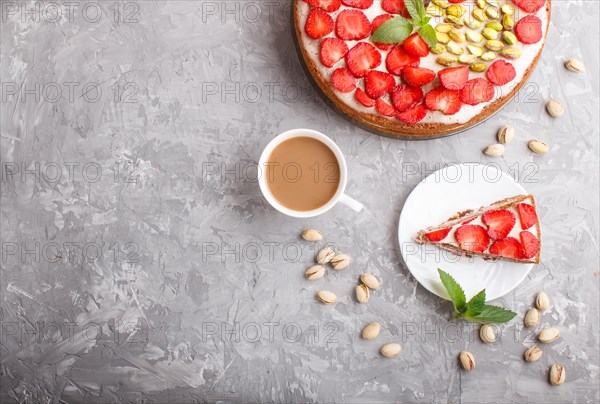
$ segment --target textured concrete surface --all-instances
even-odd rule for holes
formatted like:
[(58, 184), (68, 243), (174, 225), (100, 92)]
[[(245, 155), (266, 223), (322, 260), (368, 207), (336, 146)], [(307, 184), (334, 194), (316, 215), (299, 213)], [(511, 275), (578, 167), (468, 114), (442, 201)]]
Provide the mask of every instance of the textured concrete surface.
[[(589, 403), (599, 401), (599, 185), (598, 80), (599, 6), (597, 1), (555, 1), (547, 48), (529, 84), (512, 104), (486, 123), (454, 137), (417, 143), (384, 139), (353, 127), (321, 102), (301, 71), (290, 38), (288, 1), (154, 1), (67, 4), (60, 1), (37, 11), (33, 2), (2, 2), (1, 45), (2, 273), (1, 282), (1, 402), (362, 402), (471, 402)], [(441, 166), (458, 162), (494, 163), (514, 175), (538, 199), (544, 239), (542, 261), (516, 290), (496, 303), (516, 310), (520, 317), (500, 328), (501, 341), (484, 347), (471, 324), (447, 321), (450, 305), (420, 287), (401, 261), (395, 234), (404, 199), (423, 176)], [(293, 220), (276, 213), (259, 194), (255, 164), (263, 147), (275, 134), (294, 127), (311, 127), (334, 137), (346, 155), (351, 175), (347, 191), (366, 204), (366, 211), (358, 215), (341, 206), (314, 220)], [(341, 249), (355, 257), (351, 267), (311, 284), (302, 278), (317, 249), (297, 238), (304, 227), (318, 227)], [(536, 330), (522, 330), (521, 320), (536, 293), (543, 288), (553, 300), (540, 325), (560, 328), (562, 339), (544, 349), (541, 361), (527, 365), (521, 355), (532, 344)], [(506, 121), (514, 125), (518, 134), (502, 159), (490, 160), (480, 150), (494, 141), (496, 129)], [(359, 273), (372, 271), (384, 284), (365, 306), (356, 304), (351, 295)], [(548, 368), (553, 362), (566, 365), (567, 382), (559, 388), (548, 385)], [(458, 369), (457, 352), (467, 349), (477, 357), (477, 369), (468, 375)], [(358, 338), (363, 323), (379, 320), (384, 329), (376, 342)], [(549, 96), (561, 100), (567, 108), (564, 118), (552, 120), (543, 109)], [(552, 150), (544, 157), (532, 156), (525, 143), (534, 136), (548, 141)], [(323, 287), (337, 292), (340, 301), (332, 307), (314, 303), (314, 293)], [(386, 341), (402, 342), (401, 357), (386, 361), (377, 350)], [(586, 73), (567, 73), (562, 61), (573, 56), (585, 60)]]

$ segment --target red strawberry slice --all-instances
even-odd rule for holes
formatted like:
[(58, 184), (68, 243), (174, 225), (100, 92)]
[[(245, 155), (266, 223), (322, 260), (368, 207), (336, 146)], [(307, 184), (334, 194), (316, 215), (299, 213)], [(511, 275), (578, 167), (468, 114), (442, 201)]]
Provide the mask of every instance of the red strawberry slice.
[(417, 87), (412, 87), (402, 84), (395, 87), (392, 91), (392, 101), (395, 108), (400, 112), (406, 111), (414, 106), (423, 99), (423, 92), (421, 88)]
[(506, 238), (516, 223), (516, 217), (511, 211), (504, 209), (486, 211), (482, 216), (482, 222), (488, 226), (488, 233), (491, 238), (495, 240), (501, 240)]
[(409, 13), (405, 5), (404, 0), (382, 0), (381, 7), (387, 12), (393, 14), (399, 14), (406, 18), (411, 18)]
[[(372, 27), (372, 32), (374, 32), (386, 21), (394, 17), (393, 15), (389, 14), (383, 14), (376, 17), (375, 18), (371, 23)], [(375, 46), (380, 49), (385, 50), (389, 50), (391, 49), (396, 45), (392, 44), (386, 44), (382, 43), (374, 42)]]
[(324, 11), (318, 8), (314, 8), (310, 10), (305, 26), (305, 31), (311, 38), (317, 39), (327, 35), (332, 32), (333, 28), (333, 19)]
[(393, 116), (398, 112), (392, 106), (383, 100), (383, 99), (380, 98), (376, 100), (375, 107), (377, 111), (381, 114), (385, 116)]
[(403, 122), (410, 124), (414, 124), (422, 120), (426, 116), (427, 112), (426, 107), (422, 104), (418, 104), (404, 112), (402, 112), (396, 115), (396, 118)]
[(324, 11), (331, 12), (335, 11), (339, 9), (341, 5), (341, 0), (305, 0), (307, 3), (314, 7), (323, 9)]
[(455, 238), (461, 248), (466, 251), (482, 253), (488, 246), (490, 240), (486, 230), (482, 226), (476, 225), (468, 224), (460, 227), (454, 233)]
[(448, 0), (449, 3), (457, 4), (458, 3), (462, 3), (466, 0)]
[(539, 251), (540, 245), (539, 241), (533, 234), (528, 231), (520, 231), (520, 236), (522, 247), (522, 254), (524, 258), (532, 258), (536, 256)]
[(468, 80), (469, 74), (469, 66), (462, 66), (456, 67), (443, 69), (439, 71), (438, 75), (442, 86), (447, 89), (452, 90), (460, 90), (464, 87)]
[(373, 3), (373, 0), (342, 0), (342, 3), (347, 6), (350, 7), (361, 9), (366, 9), (370, 8)]
[(371, 24), (363, 12), (359, 10), (346, 9), (340, 12), (336, 20), (335, 28), (337, 37), (346, 40), (359, 40), (368, 37), (371, 33), (372, 28)]
[(404, 49), (410, 54), (414, 56), (421, 57), (427, 56), (429, 53), (429, 47), (427, 43), (420, 37), (418, 33), (414, 33), (405, 40), (403, 44)]
[(434, 231), (425, 234), (425, 235), (429, 241), (436, 242), (443, 240), (448, 234), (451, 230), (451, 228), (446, 228)]
[(535, 13), (544, 6), (545, 2), (545, 0), (513, 0), (513, 3), (519, 7), (519, 8), (528, 13)]
[(538, 222), (537, 214), (534, 206), (526, 203), (520, 203), (516, 205), (519, 216), (522, 229), (524, 230), (528, 229), (534, 225)]
[(406, 82), (411, 86), (416, 87), (420, 87), (424, 85), (429, 83), (435, 79), (436, 73), (432, 70), (425, 68), (416, 67), (410, 66), (406, 66), (403, 70), (403, 77)]
[(474, 219), (475, 221), (475, 217), (472, 218), (462, 222), (463, 226), (465, 224), (467, 224), (473, 221)]
[(337, 38), (329, 37), (324, 39), (321, 43), (320, 48), (320, 60), (323, 65), (327, 67), (331, 67), (344, 57), (348, 51), (348, 46), (345, 41)]
[(381, 53), (372, 45), (365, 42), (358, 42), (353, 48), (349, 50), (345, 57), (347, 66), (351, 73), (356, 77), (362, 77), (370, 70), (378, 66), (381, 62)]
[(396, 84), (394, 78), (391, 74), (385, 72), (374, 70), (370, 70), (365, 77), (365, 90), (368, 96), (374, 99), (376, 99), (391, 91), (395, 84)]
[(523, 247), (517, 238), (509, 237), (502, 240), (496, 241), (490, 246), (489, 251), (490, 254), (508, 258), (519, 259), (523, 259)]
[(533, 44), (539, 42), (543, 36), (542, 31), (542, 22), (537, 16), (533, 15), (528, 15), (519, 20), (514, 29), (515, 34), (519, 40), (521, 42), (525, 44)]
[(373, 107), (375, 104), (375, 100), (369, 97), (362, 89), (358, 88), (357, 88), (355, 92), (355, 96), (356, 100), (364, 106), (367, 107)]
[(386, 58), (386, 67), (389, 72), (396, 75), (401, 75), (403, 69), (407, 66), (411, 66), (418, 67), (420, 62), (420, 58), (407, 53), (402, 46), (395, 46), (388, 54)]
[(339, 68), (334, 70), (332, 74), (331, 80), (334, 87), (341, 92), (346, 93), (353, 91), (356, 87), (356, 81), (354, 77), (347, 68)]
[(497, 60), (489, 66), (486, 75), (489, 81), (495, 85), (500, 86), (504, 85), (512, 81), (516, 76), (516, 71), (512, 64), (503, 60)]
[(446, 115), (452, 115), (458, 112), (461, 108), (462, 104), (460, 100), (460, 93), (456, 90), (449, 90), (442, 88), (438, 88), (430, 91), (425, 97), (425, 104), (428, 109), (434, 111), (439, 111)]
[(471, 105), (476, 105), (483, 102), (487, 102), (491, 100), (494, 96), (494, 88), (492, 84), (485, 79), (481, 78), (476, 78), (468, 81), (460, 92), (460, 98), (461, 102)]

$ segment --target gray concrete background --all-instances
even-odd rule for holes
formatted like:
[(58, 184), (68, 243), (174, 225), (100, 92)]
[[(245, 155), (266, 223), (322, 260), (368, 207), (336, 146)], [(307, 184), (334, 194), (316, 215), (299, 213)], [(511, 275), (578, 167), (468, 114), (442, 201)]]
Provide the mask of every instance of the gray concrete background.
[[(539, 65), (526, 88), (511, 105), (484, 124), (454, 137), (416, 143), (382, 138), (353, 127), (322, 103), (301, 71), (291, 40), (288, 1), (158, 1), (81, 3), (58, 22), (48, 21), (57, 8), (39, 12), (40, 21), (21, 21), (22, 3), (3, 11), (1, 29), (2, 100), (1, 111), (2, 206), (1, 351), (1, 402), (46, 402), (430, 402), (474, 402), (589, 403), (599, 401), (599, 143), (598, 120), (599, 5), (596, 1), (554, 1), (549, 38)], [(447, 164), (462, 162), (495, 163), (515, 176), (537, 198), (543, 229), (542, 261), (516, 290), (496, 302), (520, 313), (514, 321), (498, 329), (502, 340), (484, 347), (473, 325), (446, 321), (452, 307), (419, 286), (402, 262), (397, 243), (397, 220), (407, 195), (426, 174)], [(351, 175), (347, 191), (366, 204), (366, 211), (358, 215), (341, 206), (314, 220), (293, 220), (276, 213), (264, 200), (255, 181), (255, 164), (263, 147), (276, 134), (295, 127), (312, 127), (333, 137), (345, 153)], [(317, 249), (297, 238), (304, 227), (321, 228), (329, 241), (355, 258), (351, 267), (312, 284), (302, 278)], [(553, 303), (540, 325), (560, 328), (562, 339), (544, 349), (542, 360), (531, 365), (522, 361), (522, 353), (532, 344), (536, 330), (522, 330), (521, 319), (539, 289), (547, 291)], [(493, 160), (480, 153), (503, 123), (511, 123), (518, 133), (503, 158)], [(359, 273), (372, 271), (384, 284), (365, 306), (354, 302), (352, 294)], [(559, 388), (548, 385), (548, 368), (553, 362), (566, 365), (568, 381)], [(384, 328), (377, 341), (361, 341), (358, 330), (372, 319), (381, 322)], [(478, 366), (470, 375), (458, 370), (457, 354), (466, 348), (476, 356)], [(533, 157), (525, 145), (532, 136), (547, 140), (552, 150), (544, 157)], [(553, 121), (544, 111), (544, 102), (552, 96), (565, 104), (566, 116)], [(388, 361), (377, 354), (386, 341), (402, 342), (402, 356)], [(335, 306), (317, 305), (313, 293), (327, 287), (340, 296)], [(588, 70), (580, 75), (567, 72), (562, 65), (567, 57), (581, 57)], [(58, 1), (59, 11), (66, 12), (69, 5)]]

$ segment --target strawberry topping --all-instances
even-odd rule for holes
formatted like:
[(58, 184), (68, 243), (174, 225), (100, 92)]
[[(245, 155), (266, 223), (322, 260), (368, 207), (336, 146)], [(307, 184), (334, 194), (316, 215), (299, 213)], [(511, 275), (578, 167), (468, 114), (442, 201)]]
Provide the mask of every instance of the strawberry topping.
[[(382, 24), (386, 21), (394, 17), (393, 15), (389, 14), (383, 14), (374, 18), (372, 22), (371, 21), (372, 28), (372, 32), (375, 32), (379, 27)], [(389, 50), (391, 49), (396, 45), (392, 44), (386, 44), (382, 43), (374, 42), (375, 46), (380, 49), (385, 50)]]
[(427, 110), (423, 104), (418, 104), (404, 112), (402, 112), (396, 115), (396, 118), (403, 122), (410, 124), (414, 124), (422, 120), (427, 115)]
[(342, 3), (347, 6), (350, 7), (361, 9), (368, 9), (373, 4), (373, 0), (342, 0)]
[(377, 111), (381, 114), (385, 116), (393, 116), (398, 112), (391, 105), (380, 98), (376, 100), (375, 107)]
[(417, 32), (411, 35), (404, 41), (403, 46), (407, 53), (414, 56), (419, 57), (423, 57), (429, 55), (429, 47), (427, 43)]
[(494, 88), (492, 84), (485, 79), (481, 78), (476, 78), (468, 81), (460, 92), (460, 98), (461, 102), (471, 105), (476, 105), (483, 102), (487, 102), (491, 100), (494, 96)]
[(445, 88), (451, 90), (460, 90), (464, 87), (468, 80), (469, 74), (469, 66), (462, 66), (460, 67), (447, 68), (439, 71), (438, 74), (440, 81), (441, 85)]
[(535, 207), (529, 204), (525, 203), (520, 203), (516, 205), (522, 229), (524, 230), (528, 229), (537, 223), (538, 219)]
[(365, 77), (365, 90), (368, 96), (374, 99), (376, 99), (391, 91), (395, 84), (396, 84), (394, 78), (391, 74), (384, 72), (376, 70), (370, 70)]
[(495, 240), (501, 240), (506, 238), (516, 223), (516, 217), (511, 211), (504, 209), (486, 211), (482, 216), (482, 222), (488, 226), (488, 233), (491, 238)]
[(466, 251), (476, 252), (481, 253), (485, 251), (488, 246), (490, 240), (487, 231), (481, 226), (477, 225), (467, 224), (458, 228), (454, 234), (456, 240), (461, 248)]
[(443, 228), (445, 229), (441, 229), (427, 233), (425, 235), (429, 241), (436, 242), (443, 240), (448, 234), (451, 230), (451, 228)]
[(333, 28), (333, 19), (324, 11), (318, 8), (314, 8), (310, 10), (305, 26), (305, 31), (311, 38), (317, 39), (327, 35), (332, 32)]
[(426, 68), (422, 68), (410, 66), (406, 66), (403, 70), (403, 77), (406, 82), (411, 86), (416, 87), (420, 87), (424, 85), (429, 83), (435, 79), (436, 73), (432, 70)]
[(519, 20), (514, 29), (515, 34), (520, 41), (525, 44), (533, 44), (539, 42), (543, 36), (542, 31), (542, 22), (537, 16), (533, 15), (528, 15)]
[(403, 69), (407, 66), (411, 66), (418, 67), (420, 62), (420, 58), (407, 53), (402, 46), (395, 46), (388, 54), (386, 58), (386, 67), (389, 72), (396, 75), (401, 75)]
[(406, 18), (411, 18), (407, 8), (406, 8), (404, 0), (382, 0), (381, 7), (387, 12), (393, 14), (399, 14)]
[(533, 258), (538, 254), (540, 246), (539, 240), (531, 233), (527, 231), (520, 232), (520, 236), (522, 247), (522, 254), (524, 258)]
[(349, 50), (345, 57), (347, 66), (351, 73), (356, 77), (362, 77), (370, 70), (378, 66), (381, 62), (381, 53), (372, 45), (365, 42), (358, 42), (353, 48)]
[(324, 11), (331, 12), (335, 11), (339, 9), (341, 5), (341, 0), (305, 0), (307, 3), (316, 8), (320, 8), (324, 10)]
[(487, 78), (491, 82), (495, 85), (500, 86), (504, 85), (512, 81), (516, 76), (516, 71), (512, 64), (503, 60), (497, 60), (488, 67), (486, 74)]
[(339, 38), (346, 40), (358, 40), (366, 38), (370, 35), (372, 29), (371, 24), (363, 12), (359, 10), (346, 9), (340, 12), (336, 20), (335, 28), (336, 34)]
[(324, 66), (331, 67), (345, 56), (348, 51), (348, 46), (345, 41), (337, 38), (329, 37), (324, 39), (321, 43), (320, 48), (320, 61)]
[(458, 112), (461, 108), (462, 104), (459, 97), (459, 91), (453, 90), (449, 90), (442, 88), (438, 88), (430, 91), (425, 97), (425, 105), (430, 110), (442, 112), (445, 115), (452, 115)]
[(360, 88), (356, 88), (355, 95), (356, 100), (364, 106), (367, 107), (373, 107), (375, 104), (375, 100), (371, 98)]
[(356, 86), (356, 80), (347, 68), (339, 68), (333, 71), (331, 79), (333, 85), (337, 90), (341, 92), (346, 93), (350, 92), (354, 90)]
[(528, 13), (535, 13), (544, 6), (545, 2), (545, 0), (513, 0), (513, 3), (519, 7), (519, 8)]
[(395, 87), (392, 91), (392, 101), (394, 106), (399, 112), (403, 112), (409, 109), (414, 106), (423, 99), (423, 91), (418, 87), (413, 87), (407, 86), (402, 84)]
[(490, 246), (489, 251), (490, 254), (508, 258), (519, 259), (523, 259), (523, 249), (521, 244), (518, 239), (511, 237), (502, 240), (496, 241)]
[(462, 3), (466, 0), (448, 0), (449, 3), (458, 4), (458, 3)]

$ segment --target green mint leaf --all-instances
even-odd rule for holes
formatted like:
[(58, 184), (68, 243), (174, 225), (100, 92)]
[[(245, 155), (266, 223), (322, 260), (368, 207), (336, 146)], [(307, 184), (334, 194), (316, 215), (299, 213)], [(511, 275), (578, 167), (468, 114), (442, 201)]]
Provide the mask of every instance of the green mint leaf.
[(489, 305), (484, 305), (481, 309), (479, 313), (475, 315), (470, 315), (466, 313), (462, 318), (469, 321), (483, 323), (505, 323), (509, 321), (515, 317), (516, 313), (510, 310), (501, 307)]
[(374, 42), (389, 44), (396, 43), (403, 43), (406, 38), (413, 32), (413, 24), (408, 20), (400, 16), (398, 16), (384, 22), (373, 34), (370, 39)]
[(418, 25), (422, 25), (424, 18), (426, 18), (426, 13), (424, 5), (423, 0), (405, 0), (405, 5), (410, 15), (414, 22)]
[(427, 24), (431, 21), (431, 17), (429, 17), (427, 16), (423, 21), (423, 25), (426, 24)]
[(451, 275), (438, 268), (438, 271), (441, 281), (449, 295), (453, 303), (456, 313), (464, 313), (466, 306), (466, 297), (464, 292), (460, 285), (454, 279)]
[(429, 46), (430, 48), (436, 46), (437, 44), (437, 37), (434, 28), (430, 25), (426, 24), (421, 26), (418, 30), (418, 34), (422, 37)]
[(478, 315), (482, 309), (485, 305), (486, 293), (484, 289), (468, 301), (466, 309), (465, 314), (470, 315)]

